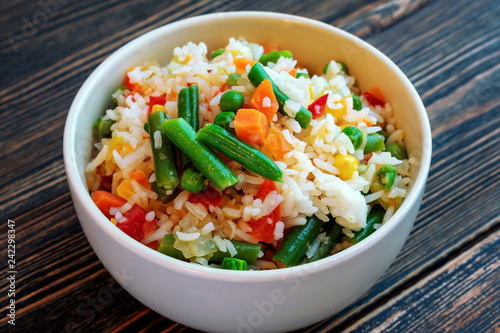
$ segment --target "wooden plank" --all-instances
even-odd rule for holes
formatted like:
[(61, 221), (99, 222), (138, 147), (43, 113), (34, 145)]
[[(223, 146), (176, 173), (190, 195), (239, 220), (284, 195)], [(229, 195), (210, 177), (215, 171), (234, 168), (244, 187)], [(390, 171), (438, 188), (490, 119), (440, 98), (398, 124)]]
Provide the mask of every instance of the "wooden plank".
[[(476, 332), (494, 332), (500, 330), (500, 290), (497, 285), (500, 278), (500, 229), (487, 238), (417, 283), (378, 308), (368, 315), (346, 328), (344, 332)], [(398, 320), (406, 317), (408, 320)]]

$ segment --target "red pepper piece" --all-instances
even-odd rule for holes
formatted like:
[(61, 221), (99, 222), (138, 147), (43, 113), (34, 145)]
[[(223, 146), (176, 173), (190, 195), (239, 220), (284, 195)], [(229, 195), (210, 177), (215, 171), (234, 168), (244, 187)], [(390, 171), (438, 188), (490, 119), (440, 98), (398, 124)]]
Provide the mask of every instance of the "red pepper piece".
[(188, 199), (189, 202), (194, 203), (199, 203), (203, 204), (206, 209), (208, 209), (210, 205), (217, 207), (221, 205), (223, 201), (226, 192), (225, 190), (220, 193), (214, 186), (209, 186), (206, 190), (196, 193), (192, 193)]
[(134, 92), (136, 92), (140, 93), (142, 89), (141, 85), (138, 83), (131, 83), (127, 73), (126, 78), (126, 87), (130, 90)]
[[(281, 220), (281, 210), (280, 205), (272, 211), (269, 215), (262, 217), (256, 220), (252, 219), (246, 223), (253, 229), (249, 233), (253, 238), (259, 241), (270, 243), (274, 240), (274, 232), (277, 222)], [(261, 185), (255, 197), (257, 199), (264, 200), (269, 193), (273, 191), (277, 191), (276, 185), (274, 181), (266, 179)]]
[(165, 106), (167, 99), (167, 98), (165, 94), (160, 96), (150, 96), (150, 99), (148, 111), (148, 116), (151, 112), (152, 114), (152, 109), (154, 105), (160, 105)]
[(117, 227), (135, 240), (140, 241), (151, 234), (155, 230), (157, 221), (156, 219), (149, 221), (146, 220), (146, 211), (136, 204), (134, 204), (130, 210), (122, 215), (127, 218), (127, 221), (121, 223), (117, 223)]
[(312, 113), (312, 119), (316, 119), (322, 116), (325, 111), (325, 109), (328, 97), (328, 93), (319, 98), (308, 106), (308, 110)]
[(383, 107), (385, 106), (385, 101), (383, 96), (379, 89), (375, 87), (374, 87), (368, 91), (364, 92), (363, 95), (371, 106), (375, 106), (379, 105)]

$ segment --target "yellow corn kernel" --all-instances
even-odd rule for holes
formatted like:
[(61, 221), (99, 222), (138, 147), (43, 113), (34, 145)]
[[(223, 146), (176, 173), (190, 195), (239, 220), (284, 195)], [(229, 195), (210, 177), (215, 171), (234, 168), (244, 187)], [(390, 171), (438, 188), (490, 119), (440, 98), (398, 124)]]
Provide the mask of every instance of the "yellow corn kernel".
[(117, 195), (122, 198), (126, 200), (129, 200), (134, 193), (135, 195), (135, 192), (131, 184), (131, 179), (127, 178), (124, 178), (118, 186), (116, 190)]
[(338, 177), (342, 179), (343, 180), (347, 180), (352, 178), (354, 171), (358, 170), (359, 164), (359, 163), (356, 158), (349, 154), (346, 155), (338, 154), (335, 157), (333, 165), (338, 169), (340, 173), (339, 173)]
[(313, 90), (311, 85), (309, 85), (309, 90), (310, 98), (312, 101), (313, 97)]
[(331, 109), (328, 105), (328, 103), (325, 107), (325, 113), (329, 113), (333, 115), (337, 120), (337, 122), (343, 119), (343, 118), (346, 114), (347, 108), (347, 104), (344, 98), (334, 104), (339, 107), (335, 109)]
[(110, 219), (113, 224), (116, 225), (116, 220), (113, 218)]
[(166, 108), (165, 107), (165, 106), (157, 104), (153, 106), (152, 111), (153, 112), (160, 111), (167, 112)]

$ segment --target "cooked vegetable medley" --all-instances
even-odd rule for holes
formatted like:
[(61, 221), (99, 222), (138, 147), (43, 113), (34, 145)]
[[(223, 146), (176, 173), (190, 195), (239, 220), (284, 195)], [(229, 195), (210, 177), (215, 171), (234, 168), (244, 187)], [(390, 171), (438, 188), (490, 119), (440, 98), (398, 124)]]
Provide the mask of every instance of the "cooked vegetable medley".
[(314, 73), (301, 66), (290, 51), (274, 45), (260, 45), (231, 37), (227, 46), (208, 52), (206, 44), (190, 44), (174, 49), (172, 61), (165, 68), (154, 62), (129, 69), (124, 75), (125, 86), (118, 87), (110, 97), (116, 105), (97, 118), (94, 125), (95, 153), (85, 171), (92, 199), (105, 216), (123, 232), (158, 252), (177, 259), (229, 270), (268, 269), (296, 266), (319, 260), (360, 242), (384, 224), (400, 206), (406, 195), (410, 177), (410, 167), (414, 160), (405, 149), (403, 131), (395, 128), (396, 121), (382, 91), (385, 87), (373, 87), (367, 91), (360, 91), (349, 71), (348, 64), (333, 58), (323, 66), (323, 73)]

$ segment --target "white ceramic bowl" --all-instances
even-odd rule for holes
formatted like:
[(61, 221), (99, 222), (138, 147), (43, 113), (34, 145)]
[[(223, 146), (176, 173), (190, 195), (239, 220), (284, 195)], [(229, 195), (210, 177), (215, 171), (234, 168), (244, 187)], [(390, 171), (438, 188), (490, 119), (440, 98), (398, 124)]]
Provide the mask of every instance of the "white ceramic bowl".
[[(93, 249), (112, 276), (134, 297), (153, 310), (177, 322), (205, 331), (234, 332), (286, 331), (310, 325), (334, 314), (352, 303), (369, 289), (380, 277), (395, 258), (405, 242), (418, 212), (429, 168), (431, 155), (431, 136), (429, 122), (423, 105), (416, 91), (404, 74), (387, 57), (365, 42), (341, 30), (320, 22), (300, 17), (274, 13), (252, 12), (235, 12), (214, 14), (187, 19), (158, 28), (130, 42), (115, 52), (98, 67), (86, 81), (78, 93), (69, 111), (64, 134), (64, 158), (70, 190), (81, 225)], [(410, 155), (418, 159), (419, 165), (413, 169), (413, 181), (407, 198), (393, 217), (370, 237), (349, 249), (320, 261), (302, 266), (270, 271), (234, 271), (220, 270), (187, 263), (165, 256), (137, 242), (119, 230), (99, 211), (90, 198), (84, 179), (84, 167), (90, 158), (92, 122), (105, 110), (114, 88), (123, 84), (125, 69), (153, 60), (165, 65), (169, 62), (174, 48), (189, 42), (205, 42), (210, 50), (226, 45), (229, 37), (240, 37), (259, 43), (277, 44), (291, 51), (300, 64), (319, 74), (326, 61), (335, 59), (345, 63), (363, 91), (377, 85), (391, 104), (398, 120), (398, 127), (404, 129), (407, 149)]]

